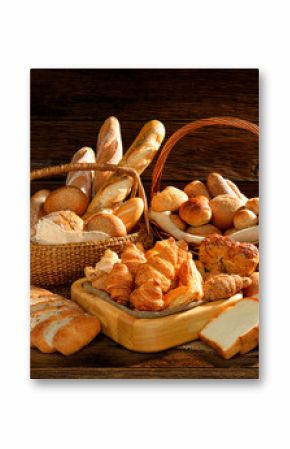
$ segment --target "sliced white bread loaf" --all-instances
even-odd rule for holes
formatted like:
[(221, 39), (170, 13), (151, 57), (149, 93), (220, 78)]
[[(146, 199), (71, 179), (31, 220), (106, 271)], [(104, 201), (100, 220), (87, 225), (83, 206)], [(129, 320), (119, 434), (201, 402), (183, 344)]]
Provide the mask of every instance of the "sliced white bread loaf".
[(239, 353), (243, 354), (248, 352), (258, 345), (259, 331), (259, 302), (257, 298), (243, 298), (232, 306), (227, 307), (222, 311), (205, 326), (200, 333), (200, 339), (217, 350), (220, 355), (226, 359), (228, 359)]

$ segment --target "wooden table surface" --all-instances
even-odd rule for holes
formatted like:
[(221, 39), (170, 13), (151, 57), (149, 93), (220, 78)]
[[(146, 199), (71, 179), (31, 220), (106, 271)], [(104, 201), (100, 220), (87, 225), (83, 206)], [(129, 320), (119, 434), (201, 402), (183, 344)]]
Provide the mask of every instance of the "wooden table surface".
[[(167, 138), (178, 128), (191, 121), (201, 118), (232, 115), (258, 124), (258, 70), (251, 69), (227, 70), (154, 69), (120, 70), (52, 70), (32, 69), (31, 74), (31, 169), (68, 162), (76, 150), (83, 146), (95, 147), (98, 129), (108, 116), (113, 115), (120, 120), (124, 150), (126, 150), (146, 121), (156, 118), (165, 124)], [(116, 344), (108, 338), (100, 335), (92, 343), (75, 355), (64, 357), (59, 354), (46, 355), (31, 349), (31, 378), (189, 378), (250, 379), (259, 377), (258, 350), (225, 361), (203, 343), (196, 341), (157, 354), (143, 354), (130, 352)], [(180, 188), (193, 179), (205, 179), (209, 171), (217, 171), (236, 182), (248, 197), (258, 196), (258, 143), (256, 138), (244, 131), (221, 127), (202, 129), (197, 133), (186, 137), (177, 145), (167, 161), (162, 181), (163, 185), (174, 185)], [(63, 178), (57, 177), (32, 182), (31, 193), (43, 187), (52, 189), (63, 184)], [(142, 175), (145, 188), (149, 194), (153, 164)], [(68, 290), (68, 286), (62, 286), (58, 291)]]

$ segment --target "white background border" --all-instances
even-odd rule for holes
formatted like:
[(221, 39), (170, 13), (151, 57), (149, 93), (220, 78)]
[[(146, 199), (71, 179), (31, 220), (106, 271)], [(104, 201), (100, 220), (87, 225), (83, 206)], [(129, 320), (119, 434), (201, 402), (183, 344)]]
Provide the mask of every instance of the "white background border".
[[(287, 158), (289, 147), (289, 16), (286, 1), (176, 1), (113, 1), (100, 3), (96, 1), (17, 1), (1, 2), (0, 13), (1, 61), (1, 203), (2, 207), (1, 230), (2, 276), (1, 315), (1, 422), (0, 445), (4, 448), (27, 446), (37, 448), (132, 447), (196, 447), (251, 448), (265, 443), (283, 448), (289, 446), (289, 336), (289, 250), (289, 205), (288, 196), (289, 170)], [(28, 208), (29, 192), (29, 72), (29, 68), (124, 67), (259, 68), (261, 85), (261, 189), (263, 224), (262, 274), (263, 280), (262, 310), (261, 381), (33, 381), (29, 380), (28, 314), (29, 244)]]

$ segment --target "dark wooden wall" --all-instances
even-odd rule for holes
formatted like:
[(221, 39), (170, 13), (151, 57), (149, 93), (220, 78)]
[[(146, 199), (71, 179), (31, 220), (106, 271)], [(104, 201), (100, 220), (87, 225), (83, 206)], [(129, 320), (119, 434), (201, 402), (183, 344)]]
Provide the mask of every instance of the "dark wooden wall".
[[(85, 145), (95, 147), (98, 130), (104, 120), (111, 115), (117, 116), (121, 124), (124, 149), (128, 148), (142, 126), (148, 120), (157, 119), (163, 122), (166, 128), (166, 139), (182, 125), (199, 118), (230, 115), (258, 123), (258, 70), (252, 69), (115, 69), (51, 70), (33, 69), (31, 73), (31, 167), (35, 168), (68, 162), (76, 150)], [(213, 127), (186, 137), (177, 145), (168, 159), (163, 179), (164, 185), (168, 184), (183, 185), (194, 178), (204, 179), (209, 171), (216, 170), (237, 182), (248, 196), (255, 196), (258, 192), (258, 143), (255, 137), (243, 131), (227, 128)], [(45, 186), (53, 187), (60, 184), (63, 180), (57, 179), (33, 182), (32, 191)], [(154, 162), (142, 176), (145, 186), (148, 191)]]

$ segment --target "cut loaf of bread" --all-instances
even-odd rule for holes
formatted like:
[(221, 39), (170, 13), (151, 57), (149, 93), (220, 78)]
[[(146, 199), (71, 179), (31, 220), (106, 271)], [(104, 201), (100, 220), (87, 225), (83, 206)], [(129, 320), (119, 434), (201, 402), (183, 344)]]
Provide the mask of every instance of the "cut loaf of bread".
[(259, 331), (259, 302), (257, 298), (243, 298), (232, 306), (227, 307), (223, 310), (204, 327), (200, 333), (200, 339), (215, 349), (223, 358), (228, 359), (239, 353), (243, 354), (248, 352), (258, 345)]

